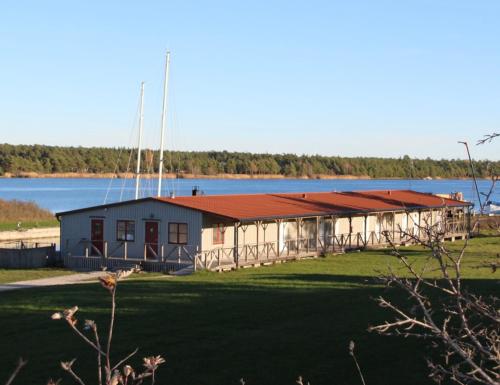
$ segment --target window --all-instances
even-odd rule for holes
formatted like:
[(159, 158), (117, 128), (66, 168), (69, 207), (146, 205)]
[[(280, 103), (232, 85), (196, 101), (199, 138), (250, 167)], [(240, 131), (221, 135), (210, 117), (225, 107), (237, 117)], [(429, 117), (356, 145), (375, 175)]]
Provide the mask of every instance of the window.
[(213, 229), (213, 244), (223, 244), (224, 242), (224, 238), (225, 228), (223, 224), (214, 224)]
[(119, 220), (117, 221), (116, 230), (116, 236), (118, 241), (135, 241), (135, 222), (133, 221), (123, 220)]
[(188, 238), (188, 225), (185, 223), (169, 223), (169, 243), (172, 244), (187, 244)]

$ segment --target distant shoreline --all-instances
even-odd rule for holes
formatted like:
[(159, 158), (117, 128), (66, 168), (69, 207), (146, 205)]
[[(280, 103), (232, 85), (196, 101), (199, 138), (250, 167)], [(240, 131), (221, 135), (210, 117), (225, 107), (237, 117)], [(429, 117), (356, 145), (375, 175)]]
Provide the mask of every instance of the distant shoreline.
[[(187, 173), (183, 174), (165, 173), (162, 179), (219, 179), (238, 180), (259, 179), (280, 180), (278, 179), (317, 180), (407, 180), (412, 178), (394, 177), (387, 177), (373, 178), (367, 175), (339, 175), (317, 174), (312, 176), (292, 177), (279, 174), (216, 174), (212, 175), (196, 174)], [(17, 174), (7, 173), (0, 176), (0, 179), (23, 178), (44, 179), (53, 178), (102, 179), (107, 179), (114, 178), (118, 179), (135, 177), (135, 173), (66, 173), (49, 173), (22, 172)], [(446, 178), (440, 177), (435, 177), (431, 178), (415, 178), (411, 180), (468, 180), (473, 178), (467, 177)], [(158, 174), (141, 174), (141, 178), (146, 179), (154, 179), (158, 178)], [(477, 178), (480, 179), (489, 179), (487, 178)]]

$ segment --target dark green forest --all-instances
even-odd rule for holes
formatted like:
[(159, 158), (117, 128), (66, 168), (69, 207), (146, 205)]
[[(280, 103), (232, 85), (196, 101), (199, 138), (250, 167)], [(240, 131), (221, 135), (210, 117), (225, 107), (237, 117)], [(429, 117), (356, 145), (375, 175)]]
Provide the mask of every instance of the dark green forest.
[[(458, 178), (470, 176), (470, 166), (466, 160), (452, 160), (412, 159), (407, 156), (401, 158), (347, 157), (313, 155), (311, 156), (288, 154), (259, 154), (219, 151), (193, 152), (177, 151), (165, 153), (165, 170), (179, 174), (215, 175), (220, 174), (237, 174), (260, 175), (280, 174), (289, 177), (316, 177), (320, 175), (342, 175), (365, 176), (373, 178), (422, 178), (427, 177)], [(42, 173), (121, 173), (135, 169), (135, 151), (124, 148), (100, 148), (66, 147), (38, 145), (20, 145), (0, 144), (0, 175), (10, 174), (14, 176), (29, 172)], [(477, 175), (481, 177), (488, 177), (500, 171), (500, 161), (475, 161), (474, 165)], [(142, 153), (143, 171), (156, 172), (158, 167), (158, 151), (146, 151)]]

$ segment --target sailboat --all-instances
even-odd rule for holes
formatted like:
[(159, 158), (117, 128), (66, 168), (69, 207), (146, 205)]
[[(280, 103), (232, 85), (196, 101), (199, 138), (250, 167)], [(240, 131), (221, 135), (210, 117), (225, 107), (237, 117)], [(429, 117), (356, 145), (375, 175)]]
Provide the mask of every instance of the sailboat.
[[(164, 157), (165, 133), (166, 129), (168, 92), (169, 71), (170, 63), (170, 53), (168, 50), (166, 54), (164, 81), (163, 98), (161, 119), (160, 146), (158, 177), (157, 196), (161, 197), (162, 180)], [(139, 199), (140, 177), (141, 151), (142, 144), (144, 113), (143, 115), (144, 105), (144, 82), (141, 82), (141, 89), (140, 103), (139, 126), (138, 149), (137, 155), (136, 170), (135, 199)]]
[(500, 215), (500, 202), (490, 201), (492, 200), (488, 201), (487, 201), (484, 207), (484, 210), (485, 214), (492, 216), (493, 215)]

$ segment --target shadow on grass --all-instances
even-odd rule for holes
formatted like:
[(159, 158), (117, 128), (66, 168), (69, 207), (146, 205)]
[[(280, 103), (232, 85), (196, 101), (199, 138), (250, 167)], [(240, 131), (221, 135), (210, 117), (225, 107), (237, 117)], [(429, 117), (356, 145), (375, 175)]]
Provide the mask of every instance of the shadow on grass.
[[(366, 277), (325, 274), (262, 274), (256, 275), (226, 275), (222, 281), (217, 274), (178, 280), (159, 279), (124, 281), (118, 289), (118, 308), (114, 350), (117, 358), (140, 346), (140, 356), (162, 354), (168, 361), (159, 372), (158, 383), (178, 385), (201, 384), (237, 384), (239, 378), (244, 377), (248, 384), (293, 384), (298, 375), (302, 375), (314, 384), (359, 384), (355, 369), (346, 348), (351, 339), (356, 341), (359, 358), (364, 373), (370, 384), (429, 384), (423, 356), (429, 352), (418, 342), (369, 334), (366, 330), (369, 324), (381, 322), (389, 316), (371, 300), (385, 290)], [(60, 322), (50, 320), (51, 312), (75, 305), (80, 306), (79, 319), (96, 319), (101, 330), (106, 330), (109, 299), (105, 291), (96, 284), (28, 290), (3, 294), (0, 300), (0, 337), (3, 347), (0, 351), (0, 383), (9, 371), (8, 363), (13, 363), (21, 355), (31, 361), (16, 383), (45, 383), (48, 378), (62, 376), (58, 361), (78, 357), (75, 368), (93, 381), (94, 355)], [(397, 301), (406, 301), (406, 295), (395, 291), (389, 294)], [(467, 281), (474, 286), (482, 286), (484, 281)], [(486, 285), (483, 290), (491, 290), (492, 286)], [(140, 359), (133, 362), (140, 366)]]

